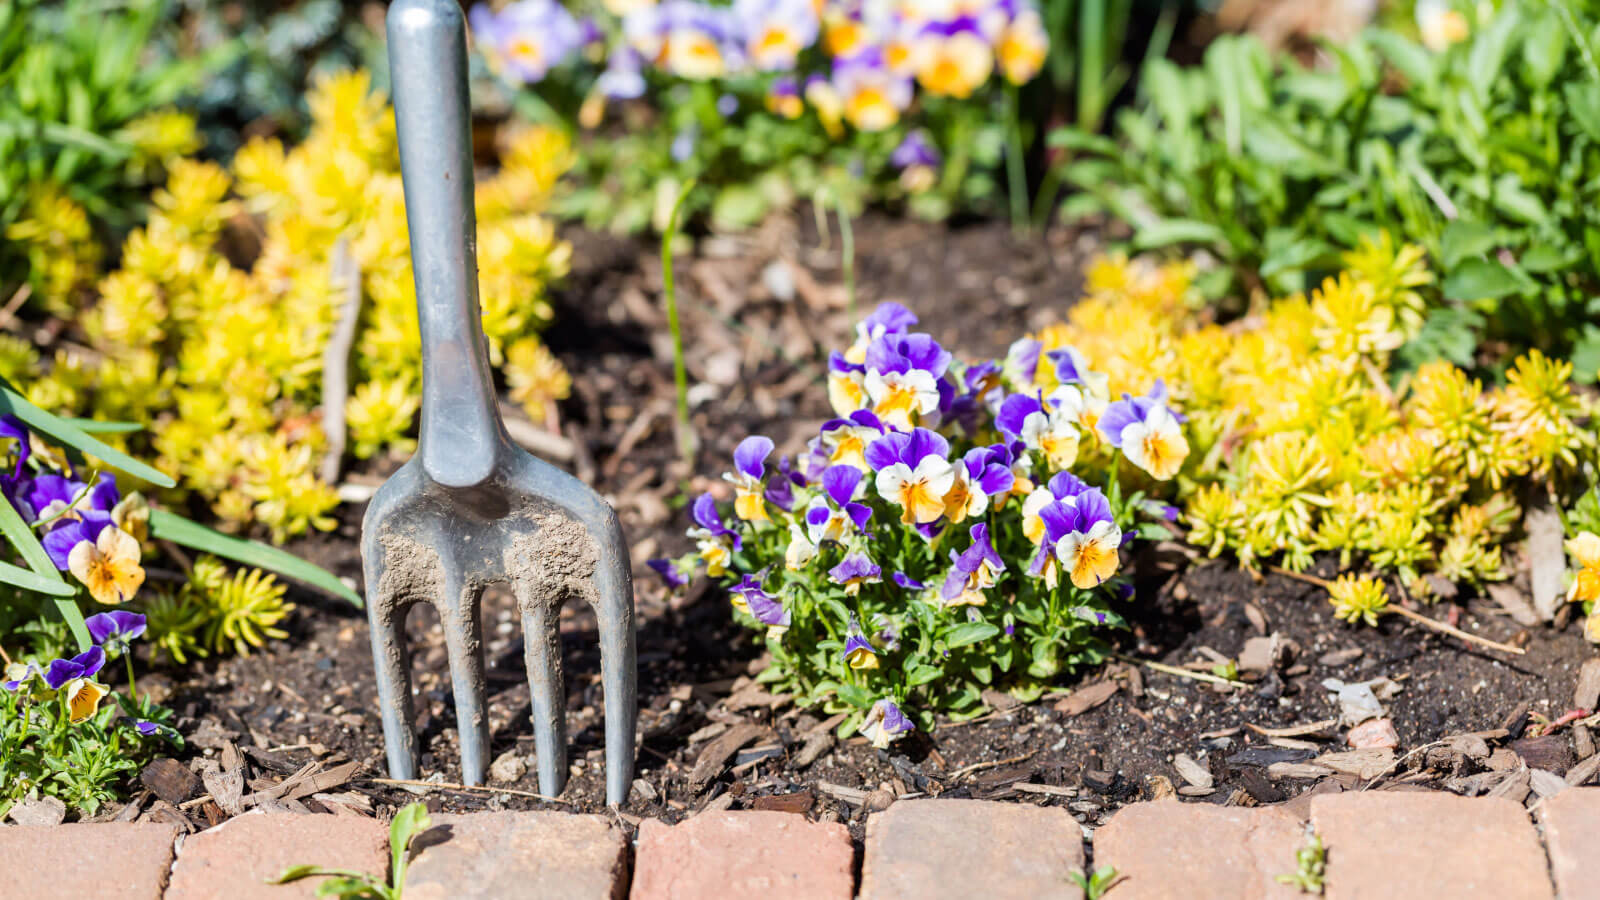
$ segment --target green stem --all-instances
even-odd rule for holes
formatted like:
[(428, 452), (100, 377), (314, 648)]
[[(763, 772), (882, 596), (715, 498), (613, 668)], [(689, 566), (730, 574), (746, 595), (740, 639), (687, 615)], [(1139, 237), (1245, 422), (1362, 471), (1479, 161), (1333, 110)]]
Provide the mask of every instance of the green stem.
[(123, 655), (125, 662), (128, 681), (129, 698), (137, 702), (138, 696), (136, 688), (134, 667), (133, 662), (133, 653), (131, 647), (125, 647), (123, 651)]
[(1016, 233), (1026, 233), (1030, 226), (1027, 203), (1024, 151), (1020, 119), (1020, 104), (1017, 86), (1007, 81), (1006, 87), (1007, 107), (1007, 137), (1006, 164), (1008, 183), (1008, 197), (1013, 228)]
[(672, 244), (677, 231), (682, 208), (696, 182), (691, 178), (681, 189), (673, 206), (662, 241), (661, 250), (664, 294), (674, 353), (674, 380), (675, 384), (678, 432), (677, 436), (679, 451), (684, 461), (692, 463), (695, 449), (689, 420), (688, 387), (684, 350), (676, 297), (673, 267)]

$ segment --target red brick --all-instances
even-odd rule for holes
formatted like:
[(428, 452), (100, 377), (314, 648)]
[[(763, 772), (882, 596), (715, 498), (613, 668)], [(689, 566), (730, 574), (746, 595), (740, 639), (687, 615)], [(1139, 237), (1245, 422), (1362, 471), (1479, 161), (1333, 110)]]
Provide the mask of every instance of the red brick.
[(1467, 798), (1442, 792), (1353, 792), (1315, 797), (1311, 805), (1312, 820), (1327, 850), (1326, 897), (1330, 900), (1353, 898), (1446, 897), (1456, 900), (1491, 898), (1498, 900), (1549, 900), (1553, 896), (1544, 851), (1523, 806), (1504, 798)]
[(434, 826), (413, 841), (414, 856), (407, 871), (403, 892), (406, 900), (509, 900), (560, 897), (569, 900), (622, 900), (628, 892), (627, 841), (623, 832), (601, 816), (546, 812), (503, 812), (466, 815), (433, 815)]
[(1209, 900), (1253, 900), (1257, 898), (1291, 898), (1300, 896), (1298, 889), (1278, 882), (1277, 877), (1297, 870), (1296, 853), (1306, 842), (1304, 826), (1294, 815), (1275, 807), (1245, 809), (1182, 803), (1174, 799), (1126, 806), (1094, 834), (1094, 867), (1114, 866), (1120, 878), (1111, 894), (1121, 900)]
[(43, 827), (0, 827), (0, 894), (34, 900), (84, 900), (88, 898), (117, 898), (121, 900), (159, 900), (165, 887), (178, 828), (169, 824), (83, 823)]
[(1081, 893), (1069, 875), (1083, 869), (1082, 829), (1065, 809), (963, 799), (919, 799), (901, 801), (868, 819), (861, 890), (862, 900), (940, 900), (944, 898), (1078, 898)]
[(1596, 839), (1600, 836), (1600, 788), (1569, 788), (1543, 802), (1541, 816), (1543, 821), (1550, 864), (1558, 894), (1563, 900), (1600, 900), (1600, 879), (1595, 876)]
[(387, 877), (388, 864), (387, 825), (376, 820), (347, 816), (250, 813), (230, 820), (216, 827), (187, 837), (180, 845), (165, 900), (289, 900), (296, 897), (311, 898), (322, 878), (305, 879), (288, 886), (267, 884), (291, 866), (308, 865), (349, 870)]
[(763, 811), (706, 812), (670, 828), (657, 820), (646, 820), (640, 827), (632, 893), (633, 900), (844, 900), (853, 896), (853, 850), (846, 827), (838, 823), (810, 823), (797, 814)]

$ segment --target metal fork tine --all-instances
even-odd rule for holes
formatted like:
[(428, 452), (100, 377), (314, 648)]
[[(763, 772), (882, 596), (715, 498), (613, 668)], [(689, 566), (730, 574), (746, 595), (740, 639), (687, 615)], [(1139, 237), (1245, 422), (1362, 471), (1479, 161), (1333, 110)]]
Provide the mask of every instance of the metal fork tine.
[[(417, 760), (414, 710), (411, 691), (410, 656), (404, 637), (405, 608), (398, 608), (394, 597), (376, 596), (370, 591), (368, 599), (370, 632), (390, 777), (409, 780), (415, 777)], [(377, 583), (373, 566), (368, 565), (366, 576), (369, 586)]]
[(459, 572), (447, 570), (444, 591), (439, 603), (440, 618), (445, 639), (455, 704), (463, 784), (482, 785), (487, 771), (490, 734), (485, 684), (485, 663), (481, 635), (480, 615), (482, 590), (479, 586), (463, 583)]
[(596, 537), (598, 555), (594, 575), (594, 592), (590, 598), (596, 616), (600, 645), (605, 708), (607, 804), (624, 804), (632, 785), (637, 717), (634, 612), (629, 556), (621, 529), (614, 512), (606, 508), (605, 533)]
[(559, 607), (554, 598), (534, 595), (542, 586), (524, 583), (517, 586), (517, 599), (522, 612), (526, 667), (529, 680), (540, 792), (550, 796), (558, 796), (565, 786), (568, 767), (565, 697), (559, 624)]

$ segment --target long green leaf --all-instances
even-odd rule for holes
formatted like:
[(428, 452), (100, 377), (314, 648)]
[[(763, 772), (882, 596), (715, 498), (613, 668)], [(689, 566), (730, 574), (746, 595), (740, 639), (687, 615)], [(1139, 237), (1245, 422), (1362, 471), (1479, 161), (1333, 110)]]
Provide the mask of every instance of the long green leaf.
[(152, 509), (149, 523), (152, 536), (247, 565), (262, 568), (322, 590), (346, 600), (358, 607), (364, 605), (361, 597), (331, 573), (316, 565), (278, 548), (227, 535), (166, 510)]
[(72, 597), (76, 590), (59, 578), (50, 578), (4, 561), (0, 561), (0, 581), (28, 591), (46, 594), (53, 597)]
[(99, 459), (122, 472), (160, 487), (171, 488), (177, 483), (169, 476), (138, 460), (102, 442), (68, 420), (48, 412), (32, 404), (12, 385), (0, 378), (0, 413), (12, 413), (26, 424), (57, 442)]
[(71, 588), (64, 581), (34, 532), (10, 502), (0, 499), (0, 533), (13, 545), (35, 575), (46, 581), (52, 581), (68, 591), (65, 595), (52, 592), (57, 610), (68, 626), (78, 644), (80, 650), (87, 650), (93, 643)]
[(64, 420), (81, 431), (90, 434), (115, 434), (134, 433), (144, 430), (144, 426), (138, 423), (115, 421), (105, 421), (81, 418), (71, 418)]

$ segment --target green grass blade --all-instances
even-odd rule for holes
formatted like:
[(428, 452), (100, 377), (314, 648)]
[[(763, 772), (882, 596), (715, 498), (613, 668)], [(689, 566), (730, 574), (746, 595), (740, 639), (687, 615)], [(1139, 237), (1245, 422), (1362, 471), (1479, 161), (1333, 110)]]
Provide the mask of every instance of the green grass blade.
[(227, 535), (166, 510), (152, 508), (149, 526), (151, 535), (156, 538), (170, 540), (180, 545), (228, 559), (241, 564), (265, 569), (345, 599), (359, 608), (364, 606), (362, 598), (330, 572), (283, 550), (255, 542)]
[(0, 581), (28, 591), (46, 594), (53, 597), (71, 597), (76, 593), (75, 589), (58, 578), (49, 578), (38, 574), (29, 569), (23, 568), (0, 560)]
[(67, 624), (81, 650), (87, 650), (93, 643), (75, 598), (75, 591), (64, 581), (34, 532), (10, 502), (0, 498), (0, 532), (16, 549), (34, 575), (68, 590), (65, 595), (51, 590), (57, 610)]
[(69, 420), (50, 413), (34, 405), (10, 384), (0, 378), (0, 414), (11, 413), (30, 427), (57, 442), (104, 461), (108, 465), (132, 476), (164, 488), (174, 487), (176, 483), (171, 477), (142, 462), (102, 442)]

